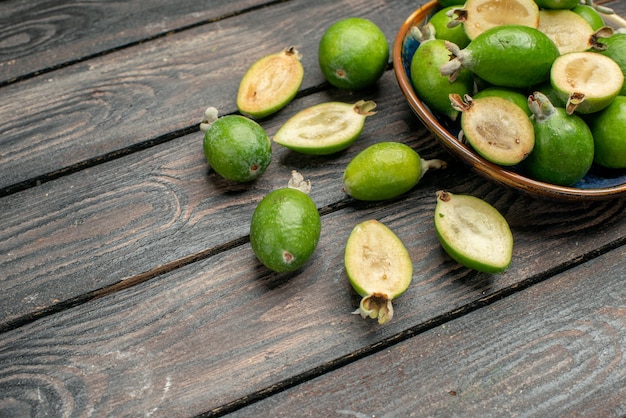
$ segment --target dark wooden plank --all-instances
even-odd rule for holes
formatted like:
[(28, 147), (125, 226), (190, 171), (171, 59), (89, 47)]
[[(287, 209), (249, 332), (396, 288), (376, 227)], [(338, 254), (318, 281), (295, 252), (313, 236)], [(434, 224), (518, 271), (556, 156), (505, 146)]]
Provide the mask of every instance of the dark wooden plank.
[(176, 2), (157, 0), (151, 2), (103, 1), (93, 1), (85, 2), (68, 0), (63, 2), (44, 0), (29, 1), (5, 0), (0, 3), (0, 85), (40, 73), (103, 53), (166, 34), (173, 31), (212, 20), (218, 20), (270, 2), (266, 0), (219, 0), (206, 3), (182, 0)]
[[(26, 404), (40, 392), (44, 400), (32, 407), (47, 411), (80, 415), (92, 409), (106, 415), (138, 415), (157, 408), (162, 416), (188, 415), (244, 402), (252, 394), (279, 386), (301, 375), (399, 337), (428, 323), (519, 288), (527, 280), (531, 282), (545, 278), (546, 270), (567, 268), (572, 262), (580, 262), (599, 246), (611, 239), (623, 239), (626, 222), (624, 207), (596, 202), (585, 208), (540, 204), (485, 184), (476, 177), (455, 188), (453, 177), (442, 183), (426, 177), (420, 190), (397, 202), (381, 205), (355, 205), (324, 215), (322, 237), (316, 253), (303, 270), (289, 274), (272, 274), (257, 263), (247, 243), (144, 282), (2, 334), (0, 344), (0, 390), (10, 404)], [(432, 226), (435, 190), (442, 186), (471, 192), (492, 202), (512, 220), (519, 243), (510, 271), (495, 277), (462, 269), (442, 252)], [(343, 268), (343, 250), (347, 236), (357, 222), (376, 217), (393, 229), (405, 241), (415, 265), (414, 283), (396, 303), (396, 317), (385, 327), (351, 314), (358, 304), (358, 298), (349, 286)], [(612, 271), (620, 278), (618, 282), (607, 282), (606, 292), (611, 290), (626, 273), (623, 260), (616, 260)], [(553, 289), (554, 303), (559, 306), (570, 301)], [(545, 235), (525, 229), (541, 229)]]
[[(0, 199), (0, 210), (3, 214), (0, 224), (0, 253), (5, 254), (0, 260), (0, 285), (5, 291), (0, 298), (0, 310), (5, 321), (106, 286), (246, 236), (252, 211), (265, 194), (276, 188), (285, 186), (292, 170), (297, 169), (313, 181), (312, 196), (320, 208), (340, 202), (345, 196), (341, 189), (341, 176), (346, 165), (357, 152), (378, 141), (400, 141), (415, 147), (426, 157), (442, 154), (442, 150), (412, 114), (400, 93), (388, 94), (397, 86), (392, 72), (387, 72), (381, 81), (381, 91), (363, 92), (363, 98), (377, 100), (378, 114), (369, 118), (358, 141), (347, 151), (333, 156), (313, 158), (288, 151), (274, 144), (272, 162), (266, 173), (255, 183), (239, 185), (222, 180), (213, 172), (209, 173), (202, 149), (202, 134), (198, 132), (102, 165)], [(271, 136), (292, 113), (308, 106), (330, 100), (357, 101), (351, 93), (328, 90), (299, 99), (277, 118), (263, 123)]]
[(626, 248), (621, 247), (577, 268), (450, 322), (439, 325), (411, 339), (257, 403), (228, 416), (237, 417), (261, 416), (292, 417), (295, 410), (302, 417), (337, 416), (537, 416), (573, 416), (622, 417), (626, 415), (626, 290), (623, 280), (626, 275)]
[[(378, 114), (368, 119), (362, 137), (346, 152), (330, 157), (311, 158), (274, 146), (273, 163), (259, 181), (249, 185), (235, 185), (221, 180), (213, 173), (208, 175), (201, 147), (202, 136), (197, 133), (55, 181), (0, 199), (0, 210), (3, 214), (0, 231), (0, 268), (3, 272), (0, 283), (4, 291), (0, 299), (3, 324), (124, 280), (149, 278), (149, 274), (175, 268), (193, 258), (206, 256), (247, 235), (250, 218), (256, 204), (269, 191), (283, 186), (292, 169), (299, 170), (314, 182), (312, 196), (320, 209), (342, 203), (345, 196), (341, 190), (341, 178), (345, 167), (351, 158), (367, 146), (379, 141), (399, 141), (409, 144), (427, 158), (438, 157), (447, 159), (452, 164), (448, 172), (428, 173), (435, 188), (453, 188), (463, 192), (483, 195), (498, 205), (507, 216), (516, 232), (517, 246), (531, 258), (544, 250), (537, 242), (552, 242), (559, 256), (544, 263), (538, 262), (531, 274), (575, 258), (624, 236), (624, 201), (574, 205), (532, 200), (504, 190), (472, 175), (448, 157), (410, 112), (401, 95), (384, 94), (369, 96), (379, 102)], [(329, 90), (293, 102), (293, 111), (322, 101), (355, 99), (348, 94)], [(422, 191), (419, 186), (407, 201), (393, 202), (388, 205), (404, 208), (425, 200), (432, 204), (432, 190)], [(285, 113), (265, 124), (272, 135), (290, 113)], [(381, 83), (382, 92), (392, 88), (395, 81), (391, 73), (387, 73)], [(587, 231), (594, 229), (596, 233), (588, 236)], [(577, 245), (570, 249), (573, 239)]]
[(275, 5), (228, 19), (228, 26), (216, 22), (148, 42), (2, 88), (3, 103), (0, 107), (0, 160), (0, 194), (17, 189), (30, 179), (47, 180), (46, 175), (56, 176), (68, 170), (75, 170), (133, 146), (169, 139), (168, 135), (179, 135), (181, 130), (195, 129), (207, 106), (213, 105), (225, 113), (236, 111), (235, 98), (240, 79), (252, 62), (265, 55), (294, 44), (303, 55), (303, 64), (306, 70), (302, 89), (320, 85), (324, 80), (317, 63), (317, 46), (324, 30), (338, 18), (350, 16), (368, 17), (381, 26), (391, 44), (401, 23), (417, 6), (413, 0), (396, 1), (392, 7), (382, 0), (359, 2), (326, 0), (315, 2), (296, 0)]

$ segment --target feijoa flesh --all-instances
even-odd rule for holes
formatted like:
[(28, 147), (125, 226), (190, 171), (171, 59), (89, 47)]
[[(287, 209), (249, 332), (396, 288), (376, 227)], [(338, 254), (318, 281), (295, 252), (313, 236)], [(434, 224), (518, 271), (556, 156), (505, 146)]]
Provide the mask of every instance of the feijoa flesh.
[(277, 131), (273, 139), (277, 143), (285, 147), (301, 153), (313, 155), (326, 155), (335, 153), (347, 148), (358, 138), (362, 131), (367, 117), (375, 114), (374, 109), (377, 105), (372, 101), (361, 100), (353, 104), (338, 102), (326, 102), (309, 107), (295, 114)]
[(570, 53), (559, 56), (554, 62), (550, 74), (550, 81), (560, 99), (566, 102), (566, 109), (569, 114), (576, 112), (582, 114), (594, 113), (608, 106), (621, 91), (624, 81), (624, 76), (620, 67), (614, 60), (597, 52), (584, 51)]
[(494, 27), (506, 25), (519, 25), (537, 28), (538, 24), (538, 15), (539, 9), (534, 0), (467, 0), (464, 4), (462, 8), (455, 12), (456, 20), (462, 23), (465, 31), (469, 38), (473, 40), (482, 33)]
[(266, 117), (278, 111), (288, 104), (296, 95), (301, 85), (304, 74), (304, 69), (300, 61), (302, 55), (293, 47), (289, 47), (283, 51), (263, 57), (254, 63), (248, 70), (240, 82), (237, 98), (237, 107), (242, 114), (257, 119)]
[(406, 291), (412, 281), (413, 267), (409, 253), (401, 239), (390, 229), (380, 221), (372, 219), (360, 223), (354, 227), (347, 241), (345, 250), (344, 261), (347, 277), (354, 290), (362, 297), (359, 307), (353, 314), (359, 314), (364, 318), (377, 319), (380, 324), (384, 324), (393, 318), (394, 311), (392, 304), (392, 300), (398, 297)]
[(453, 106), (461, 112), (461, 127), (463, 136), (475, 151), (488, 161), (505, 166), (516, 165), (529, 155), (534, 146), (534, 132), (532, 123), (527, 113), (519, 106), (507, 99), (497, 96), (490, 96), (474, 99), (468, 95), (463, 98), (457, 95), (451, 95), (450, 99)]
[(508, 223), (497, 209), (482, 199), (469, 195), (453, 194), (446, 191), (438, 191), (434, 217), (434, 223), (437, 235), (443, 248), (450, 257), (465, 267), (487, 273), (498, 273), (507, 269), (512, 260), (513, 242), (513, 237)]

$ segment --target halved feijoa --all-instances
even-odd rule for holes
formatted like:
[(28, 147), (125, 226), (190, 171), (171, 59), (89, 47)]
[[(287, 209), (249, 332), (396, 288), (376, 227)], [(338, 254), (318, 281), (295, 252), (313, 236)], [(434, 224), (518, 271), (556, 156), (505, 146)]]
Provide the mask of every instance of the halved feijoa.
[(455, 261), (468, 268), (488, 273), (498, 273), (507, 269), (512, 259), (513, 237), (508, 223), (498, 210), (484, 200), (468, 195), (456, 195), (446, 191), (438, 191), (434, 219), (435, 228), (440, 242), (443, 248)]
[(490, 96), (474, 99), (469, 96), (465, 96), (464, 101), (459, 95), (451, 95), (450, 99), (453, 106), (461, 112), (461, 127), (465, 138), (475, 151), (487, 160), (500, 165), (509, 166), (517, 164), (529, 155), (534, 146), (534, 134), (532, 122), (526, 112), (519, 106), (507, 99), (496, 96)]
[(555, 60), (550, 73), (550, 82), (561, 99), (566, 102), (566, 109), (569, 114), (576, 112), (582, 114), (594, 113), (608, 106), (621, 91), (624, 80), (624, 76), (620, 67), (613, 59), (596, 52), (582, 51), (584, 52), (574, 52), (562, 55)]
[(301, 111), (293, 116), (278, 130), (273, 139), (277, 143), (288, 148), (305, 154), (320, 155), (328, 155), (346, 149), (356, 140), (362, 131), (366, 117), (376, 114), (373, 110), (377, 105), (372, 101), (361, 100), (354, 104), (338, 102), (328, 102), (315, 105)]
[(302, 55), (293, 47), (289, 47), (283, 51), (263, 57), (254, 63), (248, 70), (240, 82), (237, 98), (237, 107), (242, 114), (257, 119), (269, 116), (284, 107), (295, 97), (303, 80), (304, 70), (300, 60)]
[(505, 25), (522, 25), (537, 28), (538, 24), (538, 17), (539, 9), (534, 0), (467, 0), (461, 10), (456, 12), (456, 19), (462, 23), (466, 33), (470, 39), (474, 39), (483, 32), (493, 27)]
[(572, 52), (584, 51), (590, 49), (592, 45), (592, 37), (595, 31), (589, 23), (582, 17), (578, 14), (570, 10), (541, 10), (539, 13), (539, 24), (538, 29), (547, 35), (557, 46), (561, 54)]
[(364, 318), (378, 319), (379, 324), (383, 324), (393, 318), (393, 312), (392, 300), (404, 293), (411, 283), (413, 272), (413, 266), (409, 253), (400, 238), (390, 229), (379, 221), (372, 219), (363, 222), (355, 226), (348, 239), (345, 250), (344, 261), (347, 276), (353, 288), (362, 298), (358, 309), (352, 313), (359, 314)]

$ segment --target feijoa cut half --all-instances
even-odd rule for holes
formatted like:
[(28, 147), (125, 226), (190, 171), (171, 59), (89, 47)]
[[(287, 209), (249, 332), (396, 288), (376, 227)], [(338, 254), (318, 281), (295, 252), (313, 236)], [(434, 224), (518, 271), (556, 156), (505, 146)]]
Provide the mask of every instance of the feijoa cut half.
[(467, 0), (461, 9), (455, 13), (457, 21), (462, 22), (467, 36), (472, 40), (485, 31), (491, 28), (504, 25), (522, 25), (537, 28), (539, 9), (534, 0)]
[(566, 102), (566, 109), (569, 114), (576, 112), (582, 114), (594, 113), (607, 107), (621, 91), (624, 80), (624, 76), (620, 67), (614, 60), (597, 52), (585, 51), (581, 52), (574, 52), (562, 55), (554, 61), (550, 74), (550, 81), (560, 99)]
[(345, 250), (344, 261), (347, 277), (354, 290), (362, 297), (359, 307), (353, 314), (359, 314), (364, 318), (377, 319), (380, 324), (384, 324), (393, 318), (394, 311), (392, 304), (392, 300), (398, 297), (406, 291), (412, 281), (413, 267), (409, 252), (400, 238), (389, 228), (378, 220), (372, 219), (358, 224), (353, 229), (347, 241)]
[(497, 96), (488, 96), (475, 99), (467, 95), (463, 99), (458, 95), (450, 95), (451, 104), (461, 112), (461, 125), (463, 136), (475, 151), (488, 161), (505, 166), (510, 166), (518, 164), (528, 156), (534, 147), (534, 132), (532, 123), (527, 113), (519, 106), (507, 99)]
[(338, 102), (327, 102), (314, 105), (299, 112), (286, 121), (276, 133), (273, 141), (289, 149), (305, 154), (316, 155), (326, 155), (335, 153), (347, 148), (358, 138), (362, 131), (367, 117), (375, 114), (374, 109), (377, 105), (372, 101), (361, 100), (353, 104)]
[(266, 117), (278, 111), (288, 104), (296, 95), (301, 85), (304, 75), (304, 69), (301, 63), (301, 54), (293, 47), (289, 47), (278, 53), (268, 55), (258, 60), (251, 66), (243, 77), (240, 83), (237, 96), (237, 107), (241, 113), (252, 118), (258, 119)]
[(513, 247), (513, 237), (508, 223), (497, 209), (482, 199), (470, 195), (454, 194), (447, 191), (436, 191), (437, 200), (434, 216), (434, 224), (438, 238), (443, 248), (450, 257), (465, 267), (487, 273), (499, 273), (505, 271), (511, 263)]
[(583, 51), (590, 49), (592, 45), (593, 36), (595, 31), (589, 23), (582, 17), (578, 14), (570, 10), (564, 9), (562, 10), (541, 10), (539, 13), (539, 24), (538, 29), (547, 35), (557, 46), (561, 54)]

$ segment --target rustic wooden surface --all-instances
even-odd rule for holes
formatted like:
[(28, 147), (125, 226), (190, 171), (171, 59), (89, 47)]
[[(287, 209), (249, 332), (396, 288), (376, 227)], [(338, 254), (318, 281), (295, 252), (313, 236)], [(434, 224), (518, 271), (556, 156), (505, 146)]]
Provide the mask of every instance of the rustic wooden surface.
[[(369, 17), (382, 28), (391, 44), (402, 21), (420, 4), (412, 1), (267, 1), (163, 2), (29, 2), (10, 0), (0, 3), (0, 290), (0, 416), (366, 416), (488, 416), (534, 415), (626, 416), (626, 287), (626, 199), (576, 204), (537, 200), (486, 181), (449, 157), (410, 111), (390, 67), (376, 87), (356, 93), (329, 88), (317, 67), (316, 45), (325, 28), (340, 17)], [(330, 157), (305, 157), (274, 145), (272, 165), (259, 181), (239, 186), (220, 179), (206, 166), (198, 126), (205, 106), (216, 105), (223, 115), (236, 112), (234, 98), (240, 78), (254, 60), (293, 44), (304, 54), (305, 80), (296, 101), (261, 124), (271, 136), (294, 112), (322, 101), (372, 99), (379, 105), (358, 141), (346, 151)], [(294, 168), (313, 181), (312, 196), (322, 215), (322, 237), (314, 257), (302, 270), (288, 274), (270, 273), (256, 261), (248, 243), (249, 220), (256, 204), (269, 191), (283, 186)], [(353, 225), (370, 217), (383, 221), (405, 241), (414, 263), (414, 283), (396, 303), (396, 317), (384, 327), (350, 314), (359, 303), (343, 272), (343, 247)], [(495, 205), (509, 221), (515, 238), (514, 260), (508, 272), (492, 276), (461, 268), (442, 252), (431, 224), (436, 189), (476, 195)], [(392, 202), (362, 203), (346, 198), (341, 189), (342, 169), (360, 150), (383, 139), (408, 143), (423, 156), (444, 158), (451, 164), (445, 171), (429, 172), (414, 190)], [(623, 1), (604, 2), (626, 16)]]

